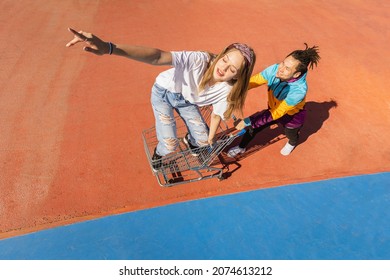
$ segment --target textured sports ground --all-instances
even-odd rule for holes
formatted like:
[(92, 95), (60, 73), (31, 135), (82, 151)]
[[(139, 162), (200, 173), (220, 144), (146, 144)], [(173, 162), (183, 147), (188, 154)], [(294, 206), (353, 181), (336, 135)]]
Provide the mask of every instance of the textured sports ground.
[[(0, 4), (0, 57), (2, 66), (0, 70), (0, 259), (30, 260), (73, 259), (184, 259), (322, 259), (382, 260), (390, 258), (390, 102), (389, 96), (390, 58), (390, 2), (377, 0), (315, 1), (216, 0), (74, 1), (14, 1), (2, 0)], [(217, 53), (232, 42), (243, 42), (253, 47), (257, 55), (255, 72), (280, 61), (293, 50), (304, 48), (304, 43), (319, 46), (321, 58), (318, 67), (308, 73), (307, 120), (301, 132), (300, 144), (288, 158), (278, 153), (285, 143), (282, 128), (269, 129), (258, 135), (244, 157), (223, 164), (226, 180), (211, 179), (169, 187), (161, 187), (152, 173), (145, 152), (141, 133), (155, 124), (150, 102), (150, 91), (157, 74), (168, 67), (156, 67), (114, 56), (99, 57), (83, 51), (81, 44), (68, 49), (64, 46), (72, 37), (67, 27), (92, 32), (107, 41), (157, 47), (166, 50), (205, 50)], [(246, 116), (267, 107), (266, 86), (249, 91), (245, 109)]]

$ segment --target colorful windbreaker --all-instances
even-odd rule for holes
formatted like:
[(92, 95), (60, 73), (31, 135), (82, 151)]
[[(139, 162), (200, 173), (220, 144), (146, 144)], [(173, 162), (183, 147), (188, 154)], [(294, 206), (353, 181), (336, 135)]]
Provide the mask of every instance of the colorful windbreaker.
[(264, 115), (262, 116), (263, 120), (257, 120), (256, 117), (251, 118), (252, 127), (258, 127), (271, 121), (276, 120), (287, 114), (289, 115), (293, 115), (302, 110), (305, 104), (305, 99), (307, 91), (306, 73), (296, 80), (293, 80), (285, 82), (276, 77), (278, 66), (278, 64), (274, 64), (263, 71), (251, 77), (249, 85), (249, 89), (254, 88), (264, 84), (268, 84), (268, 104), (270, 113), (268, 117)]

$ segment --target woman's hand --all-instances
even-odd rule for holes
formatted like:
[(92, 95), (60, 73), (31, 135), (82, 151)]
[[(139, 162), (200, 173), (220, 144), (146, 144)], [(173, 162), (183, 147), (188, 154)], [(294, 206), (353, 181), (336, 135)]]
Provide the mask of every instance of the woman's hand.
[(78, 32), (71, 28), (68, 28), (69, 31), (74, 34), (74, 38), (66, 44), (66, 47), (69, 47), (81, 42), (83, 42), (88, 45), (84, 47), (84, 50), (93, 53), (97, 55), (101, 55), (108, 54), (110, 51), (110, 43), (104, 41), (94, 35), (93, 34), (81, 31)]
[(208, 143), (209, 145), (213, 145), (215, 142), (215, 137), (211, 138), (209, 136)]
[(238, 119), (234, 117), (233, 119), (234, 119), (233, 125), (236, 127), (237, 125), (238, 124), (243, 120), (239, 118), (240, 119)]
[(120, 44), (113, 44), (109, 42), (105, 42), (96, 36), (91, 33), (80, 31), (78, 32), (71, 28), (67, 28), (72, 34), (73, 32), (74, 37), (71, 41), (66, 44), (66, 47), (69, 47), (81, 42), (86, 44), (84, 50), (98, 55), (111, 54), (127, 58), (146, 63), (153, 65), (172, 65), (172, 53), (169, 51), (164, 51), (157, 48)]

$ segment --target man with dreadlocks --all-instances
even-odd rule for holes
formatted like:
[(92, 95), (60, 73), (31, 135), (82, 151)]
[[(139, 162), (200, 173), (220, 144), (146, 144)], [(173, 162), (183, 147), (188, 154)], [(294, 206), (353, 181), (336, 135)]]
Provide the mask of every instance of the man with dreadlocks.
[(249, 127), (243, 137), (239, 145), (232, 148), (228, 151), (228, 157), (234, 157), (245, 152), (247, 146), (257, 133), (274, 124), (279, 123), (283, 125), (288, 141), (281, 151), (282, 155), (286, 156), (290, 154), (296, 146), (298, 142), (299, 132), (303, 125), (306, 116), (305, 103), (305, 99), (307, 91), (307, 85), (306, 78), (308, 68), (314, 69), (320, 59), (318, 46), (314, 46), (310, 48), (305, 42), (306, 49), (302, 50), (296, 50), (290, 53), (281, 63), (270, 66), (261, 72), (251, 77), (249, 85), (249, 89), (257, 87), (264, 84), (268, 84), (268, 109), (254, 114), (243, 120), (238, 120), (235, 125), (238, 130)]

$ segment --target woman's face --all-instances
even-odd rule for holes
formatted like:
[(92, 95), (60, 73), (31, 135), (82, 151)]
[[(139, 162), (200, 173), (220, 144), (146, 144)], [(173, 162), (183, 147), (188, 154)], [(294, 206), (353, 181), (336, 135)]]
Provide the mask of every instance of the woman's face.
[(244, 64), (244, 57), (239, 50), (233, 48), (223, 55), (217, 62), (214, 69), (213, 74), (213, 78), (214, 82), (226, 82), (236, 78), (241, 68)]

